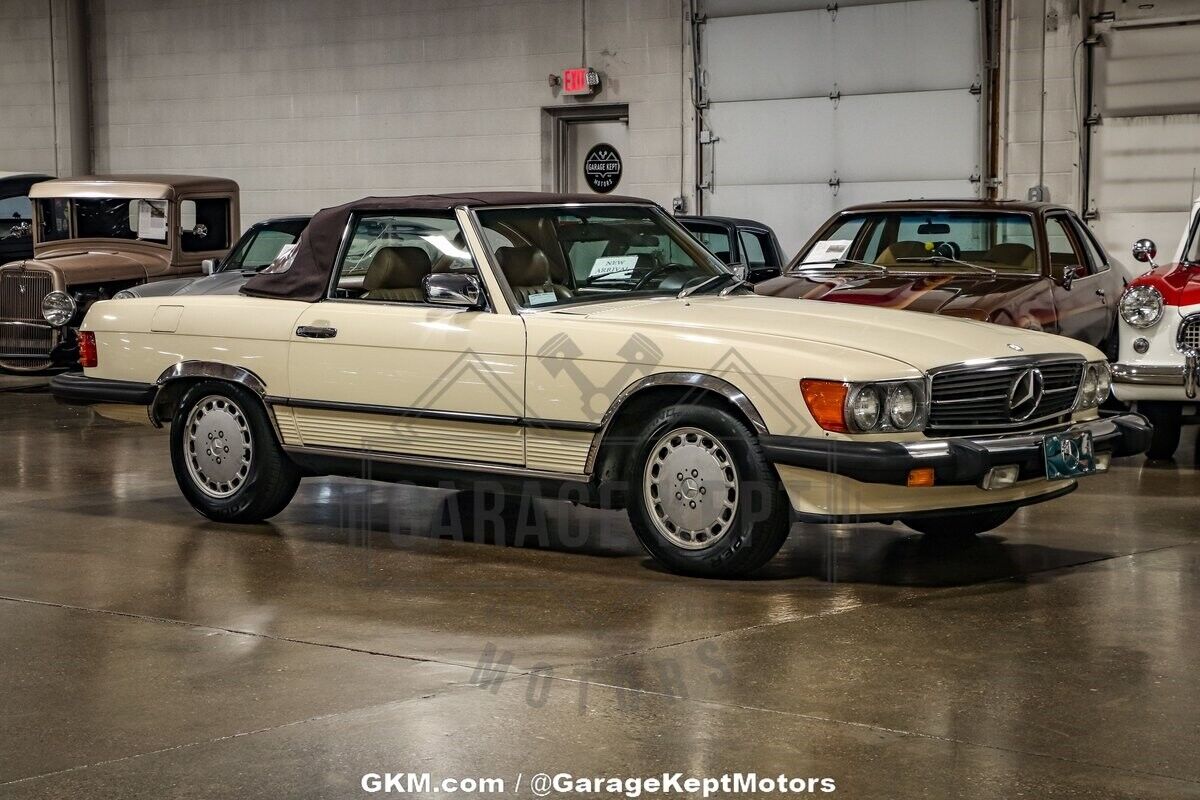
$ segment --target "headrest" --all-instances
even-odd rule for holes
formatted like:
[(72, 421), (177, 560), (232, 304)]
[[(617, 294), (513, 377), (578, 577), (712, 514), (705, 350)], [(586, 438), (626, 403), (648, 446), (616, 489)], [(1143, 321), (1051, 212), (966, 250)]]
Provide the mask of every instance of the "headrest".
[(431, 272), (431, 262), (427, 253), (421, 248), (408, 246), (394, 247), (382, 247), (374, 256), (365, 276), (363, 286), (364, 290), (419, 288), (423, 277)]
[(544, 286), (550, 282), (550, 265), (545, 253), (539, 248), (530, 245), (522, 247), (501, 247), (496, 250), (501, 269), (510, 286), (519, 287)]
[(988, 250), (982, 259), (995, 263), (1016, 266), (1032, 266), (1036, 260), (1035, 250), (1027, 244), (1016, 242), (1009, 242), (995, 245)]
[(885, 266), (895, 264), (900, 258), (918, 258), (930, 255), (924, 242), (916, 241), (898, 241), (886, 248), (876, 260), (877, 264)]

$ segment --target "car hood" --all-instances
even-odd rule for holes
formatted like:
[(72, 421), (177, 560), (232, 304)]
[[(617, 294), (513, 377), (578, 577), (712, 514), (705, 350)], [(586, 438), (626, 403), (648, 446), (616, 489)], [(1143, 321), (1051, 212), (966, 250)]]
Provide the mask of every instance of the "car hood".
[(1044, 281), (1039, 278), (996, 275), (897, 275), (881, 276), (838, 274), (837, 275), (785, 276), (757, 285), (756, 292), (770, 296), (799, 298), (945, 314), (973, 319), (986, 320), (993, 311), (1011, 306), (1025, 296), (1045, 291)]
[(141, 260), (130, 255), (111, 251), (91, 250), (82, 250), (45, 255), (23, 261), (26, 269), (41, 269), (56, 273), (59, 277), (61, 285), (69, 286), (81, 284), (128, 280), (145, 280), (147, 276), (146, 266)]
[(155, 297), (193, 295), (227, 295), (238, 294), (241, 287), (244, 285), (249, 276), (239, 271), (230, 271), (203, 277), (178, 279), (153, 282), (131, 290), (137, 297)]
[(1095, 361), (1103, 358), (1102, 353), (1089, 345), (1060, 336), (953, 317), (909, 313), (891, 309), (749, 295), (725, 297), (703, 296), (679, 300), (673, 298), (606, 303), (584, 311), (584, 306), (556, 313), (586, 314), (589, 319), (633, 325), (696, 329), (788, 339), (797, 343), (847, 347), (897, 360), (922, 370), (979, 359), (1048, 354), (1076, 354)]

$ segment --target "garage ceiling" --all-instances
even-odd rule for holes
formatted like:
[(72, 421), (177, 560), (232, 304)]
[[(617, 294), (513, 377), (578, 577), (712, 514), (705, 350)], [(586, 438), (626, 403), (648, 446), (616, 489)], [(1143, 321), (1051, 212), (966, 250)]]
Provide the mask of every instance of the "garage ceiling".
[(702, 142), (705, 213), (753, 217), (774, 226), (785, 249), (793, 253), (831, 213), (853, 203), (901, 198), (978, 196), (983, 136), (980, 101), (981, 65), (980, 3), (969, 0), (910, 0), (906, 2), (841, 2), (834, 4), (773, 0), (710, 0), (702, 5), (701, 48), (706, 111)]

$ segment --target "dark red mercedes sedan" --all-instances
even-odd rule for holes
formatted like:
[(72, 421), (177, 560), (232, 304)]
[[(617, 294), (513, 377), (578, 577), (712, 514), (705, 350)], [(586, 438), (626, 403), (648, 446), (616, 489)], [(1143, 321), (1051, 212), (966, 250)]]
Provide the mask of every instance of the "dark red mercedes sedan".
[(888, 307), (949, 315), (1066, 335), (1101, 348), (1111, 359), (1116, 357), (1118, 304), (1125, 281), (1092, 233), (1069, 208), (1045, 203), (967, 200), (909, 200), (857, 206), (836, 213), (801, 249), (780, 277), (756, 285), (759, 294)]

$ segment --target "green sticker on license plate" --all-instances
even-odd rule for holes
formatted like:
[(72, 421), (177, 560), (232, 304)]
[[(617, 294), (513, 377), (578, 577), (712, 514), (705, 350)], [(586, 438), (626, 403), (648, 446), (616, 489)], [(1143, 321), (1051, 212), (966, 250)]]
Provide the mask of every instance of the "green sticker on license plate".
[(1096, 473), (1096, 462), (1091, 433), (1086, 431), (1060, 434), (1052, 434), (1045, 437), (1043, 444), (1046, 475), (1048, 480), (1064, 479)]

